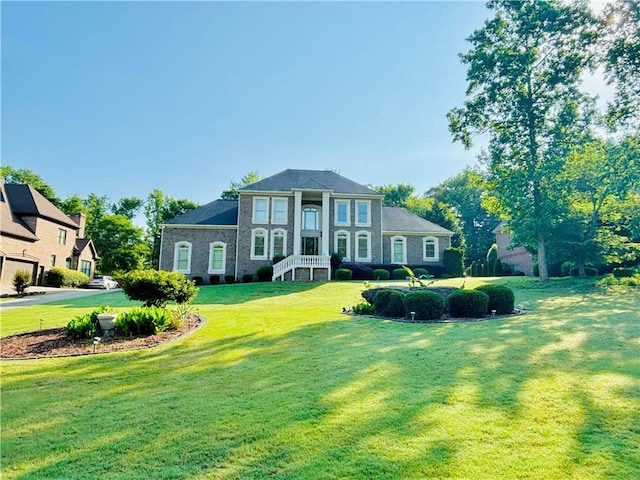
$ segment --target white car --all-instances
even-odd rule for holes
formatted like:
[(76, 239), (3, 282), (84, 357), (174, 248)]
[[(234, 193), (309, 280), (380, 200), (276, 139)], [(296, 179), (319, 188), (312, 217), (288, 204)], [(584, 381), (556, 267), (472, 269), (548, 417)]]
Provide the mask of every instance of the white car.
[(117, 282), (113, 278), (109, 276), (95, 275), (89, 284), (89, 288), (100, 288), (107, 289), (118, 288), (119, 286)]

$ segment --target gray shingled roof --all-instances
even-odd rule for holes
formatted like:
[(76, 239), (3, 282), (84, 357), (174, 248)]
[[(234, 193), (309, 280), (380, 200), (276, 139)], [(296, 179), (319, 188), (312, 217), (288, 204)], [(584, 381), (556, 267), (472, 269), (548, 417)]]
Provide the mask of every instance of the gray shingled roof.
[(172, 225), (207, 225), (230, 226), (236, 226), (238, 222), (238, 200), (223, 200), (219, 199), (209, 203), (188, 211), (166, 222), (165, 224)]
[(34, 216), (43, 217), (58, 223), (75, 229), (79, 229), (79, 225), (66, 215), (36, 190), (30, 186), (25, 184), (5, 184), (4, 187), (10, 207), (13, 213), (19, 216)]
[(240, 192), (245, 191), (267, 191), (290, 192), (294, 189), (329, 190), (335, 193), (342, 194), (371, 195), (381, 196), (382, 195), (370, 188), (348, 179), (334, 172), (326, 170), (306, 170), (288, 169), (246, 187), (239, 189)]
[(0, 201), (0, 216), (2, 220), (0, 223), (0, 230), (2, 234), (8, 235), (32, 241), (37, 241), (38, 238), (11, 210), (9, 202), (3, 187), (1, 193), (4, 201)]
[(429, 233), (438, 234), (453, 234), (453, 232), (447, 229), (425, 219), (398, 207), (383, 206), (382, 213), (382, 228), (383, 232)]

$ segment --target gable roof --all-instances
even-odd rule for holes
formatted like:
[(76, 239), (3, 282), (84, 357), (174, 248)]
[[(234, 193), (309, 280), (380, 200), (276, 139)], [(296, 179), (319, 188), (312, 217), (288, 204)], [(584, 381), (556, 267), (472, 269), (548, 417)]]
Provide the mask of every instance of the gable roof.
[(5, 184), (4, 189), (6, 193), (11, 210), (16, 216), (28, 216), (41, 217), (77, 230), (80, 226), (66, 215), (39, 192), (29, 185), (23, 184)]
[(92, 257), (95, 259), (101, 258), (98, 255), (94, 245), (91, 239), (87, 238), (79, 238), (75, 240), (74, 250), (74, 254), (79, 255), (83, 252), (83, 250), (89, 246), (91, 250)]
[(246, 192), (263, 191), (290, 192), (294, 190), (327, 190), (339, 194), (347, 194), (381, 196), (383, 195), (370, 188), (348, 179), (332, 171), (326, 170), (308, 170), (288, 169), (246, 187), (239, 189), (239, 193)]
[(2, 220), (0, 223), (0, 231), (2, 234), (20, 238), (29, 241), (35, 241), (39, 240), (37, 236), (18, 217), (11, 211), (11, 207), (4, 189), (4, 184), (0, 184), (0, 216)]
[(403, 209), (399, 207), (383, 206), (382, 211), (382, 227), (383, 233), (390, 232), (394, 232), (432, 234), (438, 234), (453, 235), (453, 232), (447, 229)]
[(165, 222), (165, 225), (205, 225), (228, 226), (236, 226), (238, 222), (238, 200), (223, 200), (219, 199), (186, 212)]

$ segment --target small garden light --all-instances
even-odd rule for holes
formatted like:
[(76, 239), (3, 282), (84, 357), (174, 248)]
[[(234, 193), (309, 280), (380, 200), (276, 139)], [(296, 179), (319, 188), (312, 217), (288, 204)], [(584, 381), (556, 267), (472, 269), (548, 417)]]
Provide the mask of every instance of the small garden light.
[(40, 331), (42, 331), (43, 327), (44, 320), (42, 319), (40, 319)]
[(496, 317), (496, 313), (497, 313), (496, 309), (493, 309), (491, 312), (493, 317)]
[(416, 311), (415, 313), (415, 311), (411, 311), (410, 313), (412, 322), (416, 321), (415, 320)]
[(96, 353), (96, 350), (97, 346), (101, 340), (101, 337), (94, 337), (93, 344), (93, 353)]

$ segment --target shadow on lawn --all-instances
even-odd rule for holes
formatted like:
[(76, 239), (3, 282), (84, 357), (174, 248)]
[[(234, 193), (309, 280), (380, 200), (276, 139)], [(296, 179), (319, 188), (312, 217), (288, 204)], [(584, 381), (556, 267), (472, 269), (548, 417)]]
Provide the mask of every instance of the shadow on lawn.
[[(337, 478), (533, 478), (585, 477), (595, 467), (599, 478), (632, 478), (638, 471), (638, 348), (633, 339), (638, 337), (637, 301), (604, 296), (586, 301), (579, 294), (540, 302), (538, 311), (521, 317), (480, 323), (435, 325), (405, 324), (355, 317), (304, 325), (279, 335), (253, 333), (200, 342), (197, 336), (164, 348), (96, 358), (69, 359), (33, 367), (4, 379), (2, 467), (9, 473), (20, 465), (28, 472), (16, 478), (101, 477), (154, 478)], [(33, 389), (27, 405), (14, 403), (23, 388)], [(58, 412), (43, 422), (41, 412)]]

